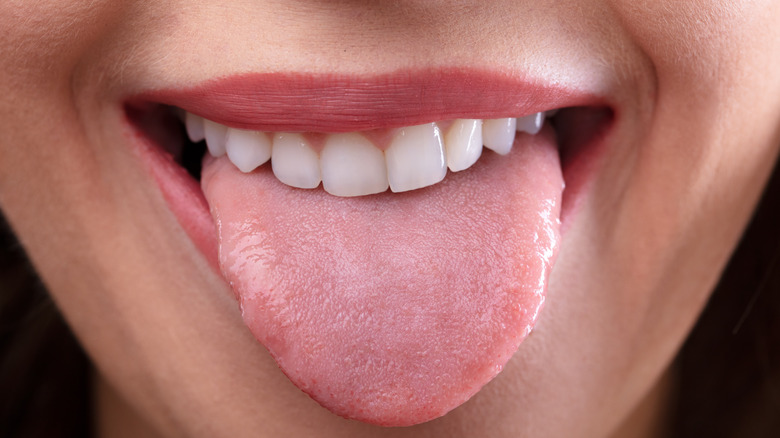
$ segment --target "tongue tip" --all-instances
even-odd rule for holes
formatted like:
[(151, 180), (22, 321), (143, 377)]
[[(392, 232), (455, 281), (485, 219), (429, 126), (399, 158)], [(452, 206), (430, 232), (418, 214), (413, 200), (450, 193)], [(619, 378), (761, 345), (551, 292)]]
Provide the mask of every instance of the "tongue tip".
[[(387, 394), (368, 401), (365, 396), (359, 397), (342, 397), (322, 396), (319, 392), (300, 388), (306, 394), (323, 407), (332, 413), (348, 420), (352, 420), (383, 427), (406, 427), (413, 426), (428, 422), (444, 416), (465, 403), (485, 386), (481, 384), (463, 393), (455, 394), (448, 390), (431, 399), (424, 400), (411, 397), (405, 394)], [(485, 385), (496, 376), (497, 372), (485, 380)]]
[[(444, 416), (464, 404), (479, 392), (497, 376), (531, 332), (536, 322), (536, 317), (544, 303), (542, 299), (533, 315), (533, 319), (525, 322), (525, 327), (509, 330), (517, 336), (510, 342), (492, 353), (485, 351), (483, 359), (469, 367), (459, 369), (460, 375), (436, 376), (437, 370), (431, 370), (430, 377), (414, 380), (406, 379), (408, 373), (383, 370), (375, 370), (386, 375), (376, 375), (377, 385), (367, 389), (358, 382), (360, 378), (345, 378), (344, 374), (351, 374), (357, 367), (347, 367), (343, 364), (329, 364), (315, 367), (329, 370), (350, 368), (342, 373), (335, 371), (317, 374), (314, 378), (309, 370), (296, 367), (288, 360), (289, 356), (296, 356), (288, 351), (274, 357), (281, 371), (303, 392), (330, 412), (343, 418), (383, 427), (408, 427), (428, 422)], [(273, 348), (274, 343), (262, 338), (260, 342)], [(344, 380), (354, 382), (354, 386), (345, 385)]]
[[(348, 420), (352, 420), (382, 427), (410, 427), (438, 419), (448, 414), (466, 403), (494, 379), (503, 369), (505, 361), (492, 366), (474, 382), (458, 391), (453, 391), (447, 387), (437, 388), (439, 393), (426, 400), (410, 398), (406, 395), (393, 394), (380, 397), (381, 401), (373, 400), (369, 401), (364, 397), (324, 397), (316, 390), (299, 388), (316, 402), (332, 413)], [(294, 384), (296, 379), (291, 379)]]

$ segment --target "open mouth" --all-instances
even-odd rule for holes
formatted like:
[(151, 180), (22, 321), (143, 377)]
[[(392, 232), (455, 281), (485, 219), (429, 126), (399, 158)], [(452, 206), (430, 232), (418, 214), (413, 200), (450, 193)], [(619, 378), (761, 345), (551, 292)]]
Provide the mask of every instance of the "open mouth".
[(537, 321), (560, 240), (561, 222), (568, 221), (596, 168), (615, 116), (602, 98), (548, 86), (534, 85), (486, 72), (443, 71), (366, 78), (287, 75), (252, 75), (222, 79), (190, 89), (149, 92), (123, 102), (135, 147), (185, 230), (230, 284), (240, 304), (244, 322), (295, 384), (329, 410), (342, 416), (381, 425), (411, 425), (437, 418), (466, 401), (501, 370)]

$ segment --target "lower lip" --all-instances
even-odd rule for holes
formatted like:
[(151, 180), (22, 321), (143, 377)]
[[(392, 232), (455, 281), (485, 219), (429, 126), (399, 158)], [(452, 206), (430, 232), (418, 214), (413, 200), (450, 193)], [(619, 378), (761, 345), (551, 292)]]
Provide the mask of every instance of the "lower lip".
[[(590, 110), (589, 119), (582, 125), (587, 125), (589, 129), (577, 129), (577, 139), (569, 139), (572, 144), (567, 144), (565, 148), (561, 148), (561, 163), (565, 186), (562, 196), (561, 215), (561, 237), (565, 236), (568, 229), (581, 205), (590, 184), (598, 172), (603, 157), (607, 155), (607, 146), (610, 142), (609, 138), (616, 123), (615, 114), (611, 109)], [(558, 138), (559, 146), (566, 140)]]
[(123, 123), (125, 134), (130, 141), (131, 148), (138, 157), (145, 168), (157, 184), (163, 196), (182, 228), (215, 271), (219, 273), (218, 260), (218, 245), (216, 237), (216, 229), (210, 213), (208, 204), (198, 182), (183, 168), (176, 161), (157, 141), (141, 130), (133, 122), (129, 112), (125, 112)]

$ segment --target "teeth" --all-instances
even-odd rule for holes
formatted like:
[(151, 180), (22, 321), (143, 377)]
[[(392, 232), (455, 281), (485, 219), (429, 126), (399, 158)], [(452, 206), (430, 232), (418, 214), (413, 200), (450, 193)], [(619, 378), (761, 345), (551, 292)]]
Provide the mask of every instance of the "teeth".
[(278, 133), (274, 136), (272, 150), (272, 168), (275, 175), (281, 182), (294, 187), (308, 189), (317, 187), (321, 181), (319, 159), (316, 152), (310, 146), (303, 136), (299, 134), (283, 133)]
[(194, 114), (187, 112), (185, 116), (185, 124), (187, 133), (189, 138), (193, 143), (197, 143), (205, 139), (204, 128), (204, 119)]
[(555, 110), (517, 118), (486, 119), (454, 119), (443, 136), (437, 122), (397, 129), (388, 148), (383, 152), (361, 133), (325, 134), (320, 154), (313, 149), (304, 135), (295, 133), (269, 133), (230, 128), (188, 112), (183, 115), (188, 136), (192, 142), (206, 141), (209, 152), (214, 157), (225, 155), (242, 172), (249, 173), (270, 160), (274, 175), (283, 183), (294, 187), (307, 189), (316, 188), (322, 181), (324, 190), (333, 195), (345, 197), (360, 196), (384, 192), (389, 187), (394, 193), (413, 190), (439, 183), (446, 175), (448, 167), (453, 173), (467, 169), (479, 160), (484, 146), (503, 156), (511, 152), (517, 131), (535, 135), (539, 133), (546, 118), (554, 114)]
[(542, 112), (537, 113), (517, 119), (517, 125), (516, 127), (517, 131), (520, 131), (535, 135), (539, 133), (543, 125), (546, 115)]
[(225, 144), (225, 139), (227, 131), (227, 127), (223, 125), (204, 119), (204, 134), (209, 152), (213, 157), (220, 157), (226, 153)]
[(321, 153), (320, 164), (322, 175), (323, 189), (329, 193), (338, 196), (359, 196), (384, 192), (388, 187), (387, 167), (383, 152), (375, 147), (367, 138), (356, 133), (330, 135), (327, 139)]
[(438, 183), (445, 177), (447, 168), (444, 148), (440, 130), (435, 123), (426, 124), (399, 129), (390, 146), (385, 152), (386, 157), (389, 183), (392, 191), (397, 192), (409, 191)]
[(482, 120), (476, 119), (460, 119), (455, 121), (449, 129), (445, 136), (446, 153), (448, 166), (451, 171), (455, 172), (467, 169), (475, 163), (481, 155), (482, 151)]
[(228, 157), (233, 164), (241, 171), (247, 173), (252, 171), (256, 168), (268, 161), (271, 157), (271, 143), (266, 134), (262, 132), (255, 131), (251, 131), (229, 128), (226, 135), (225, 149)]
[(484, 146), (501, 155), (505, 155), (510, 152), (515, 138), (517, 118), (503, 118), (501, 119), (488, 119), (483, 122), (482, 134)]

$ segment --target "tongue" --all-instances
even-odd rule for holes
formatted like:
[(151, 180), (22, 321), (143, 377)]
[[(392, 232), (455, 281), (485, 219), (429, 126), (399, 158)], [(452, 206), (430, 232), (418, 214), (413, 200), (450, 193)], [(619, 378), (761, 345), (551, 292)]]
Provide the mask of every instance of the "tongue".
[(552, 134), (549, 129), (534, 137), (520, 134), (510, 155), (502, 158), (489, 151), (468, 171), (449, 175), (442, 183), (419, 191), (354, 198), (334, 198), (320, 189), (308, 191), (290, 188), (277, 181), (267, 167), (250, 174), (242, 174), (224, 158), (207, 160), (203, 175), (203, 188), (219, 231), (220, 266), (239, 300), (244, 321), (255, 337), (265, 346), (292, 382), (329, 410), (341, 416), (380, 425), (397, 426), (417, 424), (442, 415), (466, 401), (498, 373), (532, 329), (544, 300), (547, 278), (556, 253), (559, 231), (559, 210), (563, 181)]

